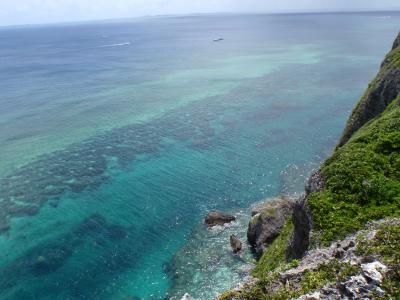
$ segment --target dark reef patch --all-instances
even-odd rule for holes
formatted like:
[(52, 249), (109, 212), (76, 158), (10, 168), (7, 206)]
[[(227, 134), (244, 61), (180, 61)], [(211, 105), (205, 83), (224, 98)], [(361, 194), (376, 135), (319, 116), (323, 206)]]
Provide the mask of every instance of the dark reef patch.
[(124, 227), (109, 223), (101, 214), (95, 214), (83, 220), (84, 221), (68, 232), (55, 239), (42, 243), (26, 252), (25, 254), (6, 266), (0, 268), (0, 274), (7, 274), (7, 276), (1, 276), (0, 281), (0, 289), (4, 291), (18, 284), (20, 280), (27, 280), (32, 277), (37, 277), (47, 275), (52, 273), (63, 267), (71, 256), (75, 253), (82, 244), (90, 242), (97, 247), (104, 247), (109, 243), (117, 243), (128, 237), (128, 231)]
[(67, 192), (79, 193), (86, 189), (95, 187), (108, 179), (107, 171), (110, 167), (110, 161), (116, 162), (117, 167), (128, 168), (136, 157), (146, 155), (156, 155), (168, 144), (163, 142), (169, 138), (181, 141), (188, 141), (190, 147), (200, 151), (208, 149), (212, 142), (212, 137), (216, 135), (210, 121), (218, 116), (219, 109), (210, 114), (202, 104), (193, 104), (193, 110), (197, 111), (197, 114), (180, 114), (176, 111), (172, 111), (163, 117), (146, 124), (135, 124), (112, 130), (79, 143), (74, 144), (65, 149), (41, 156), (35, 161), (17, 169), (6, 177), (0, 179), (0, 234), (7, 232), (10, 228), (10, 219), (16, 217), (31, 216), (37, 214), (45, 203), (50, 202), (51, 207), (58, 207), (57, 203), (60, 196)]
[[(100, 214), (94, 214), (82, 220), (82, 221), (68, 231), (43, 242), (26, 251), (25, 253), (6, 265), (0, 267), (0, 274), (5, 274), (9, 276), (0, 276), (0, 284), (1, 296), (7, 299), (49, 299), (100, 299), (112, 292), (121, 275), (125, 272), (140, 271), (142, 267), (140, 263), (144, 253), (149, 253), (154, 250), (154, 241), (160, 238), (160, 230), (166, 230), (165, 225), (169, 223), (167, 218), (156, 224), (150, 224), (144, 228), (138, 229), (133, 226), (124, 226), (111, 222)], [(172, 231), (173, 227), (166, 228)], [(144, 233), (146, 238), (142, 239)]]

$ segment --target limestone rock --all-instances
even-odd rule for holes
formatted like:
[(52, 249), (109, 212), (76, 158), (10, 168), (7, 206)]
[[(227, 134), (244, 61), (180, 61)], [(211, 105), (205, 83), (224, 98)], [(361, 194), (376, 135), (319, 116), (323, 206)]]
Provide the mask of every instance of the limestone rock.
[(293, 212), (293, 219), (294, 231), (289, 244), (287, 251), (288, 257), (295, 259), (298, 259), (303, 257), (309, 246), (310, 236), (312, 229), (312, 217), (308, 205), (308, 198), (309, 194), (320, 190), (324, 188), (325, 183), (322, 175), (320, 170), (316, 170), (310, 177), (305, 186), (305, 194), (295, 201)]
[(252, 213), (254, 215), (249, 224), (247, 234), (248, 240), (258, 254), (261, 254), (274, 240), (280, 233), (288, 217), (290, 217), (293, 209), (293, 203), (291, 200), (282, 198), (277, 198), (268, 202), (267, 202), (261, 206), (255, 207)]
[(355, 276), (353, 276), (347, 281), (342, 284), (342, 289), (345, 290), (346, 294), (350, 296), (352, 300), (353, 299), (368, 292), (370, 290), (371, 290), (367, 281), (363, 276), (359, 275)]
[[(356, 251), (359, 238), (370, 240), (376, 235), (378, 228), (389, 224), (392, 226), (400, 225), (400, 218), (391, 218), (368, 223), (365, 229), (359, 231), (343, 239), (332, 243), (330, 246), (317, 248), (307, 251), (298, 264), (294, 267), (284, 271), (280, 271), (278, 276), (270, 281), (265, 286), (266, 293), (273, 293), (282, 289), (283, 286), (291, 290), (301, 290), (301, 282), (306, 272), (313, 272), (319, 269), (321, 265), (328, 265), (333, 261), (349, 264), (356, 267), (356, 272), (350, 277), (334, 277), (331, 282), (316, 290), (308, 291), (308, 293), (297, 298), (297, 300), (327, 300), (350, 299), (375, 299), (374, 295), (386, 296), (384, 288), (381, 284), (392, 270), (381, 261), (379, 256), (365, 256)], [(239, 286), (231, 291), (249, 291), (257, 282), (251, 282), (247, 285)], [(234, 296), (232, 297), (223, 299), (238, 300), (243, 298)], [(341, 251), (340, 258), (335, 258), (334, 252)]]
[(235, 254), (241, 251), (242, 247), (242, 243), (235, 235), (231, 235), (230, 238), (230, 243), (233, 253), (235, 253)]
[(378, 261), (374, 261), (374, 262), (363, 264), (361, 265), (361, 269), (362, 269), (365, 276), (366, 277), (370, 280), (377, 284), (381, 283), (383, 279), (383, 274), (387, 272), (388, 267), (384, 265)]
[(343, 248), (346, 252), (347, 251), (351, 248), (353, 248), (355, 246), (355, 242), (354, 240), (350, 240), (347, 244), (348, 245), (343, 246)]
[(332, 256), (335, 258), (340, 259), (344, 257), (345, 253), (345, 251), (343, 249), (339, 248), (340, 249), (335, 249), (333, 252)]
[(235, 216), (225, 213), (217, 211), (213, 211), (209, 213), (208, 214), (205, 219), (205, 223), (208, 227), (212, 227), (218, 225), (223, 225), (227, 223), (229, 223), (235, 220), (236, 219)]
[(321, 299), (320, 294), (320, 292), (315, 292), (310, 294), (304, 295), (302, 296), (297, 299), (298, 300), (319, 300)]
[(387, 55), (381, 66), (381, 70), (374, 80), (371, 83), (367, 91), (362, 98), (353, 112), (348, 121), (338, 146), (340, 147), (347, 143), (347, 141), (351, 138), (353, 134), (365, 124), (383, 112), (386, 108), (400, 93), (400, 65), (392, 63), (393, 58), (392, 56), (399, 50), (400, 42), (400, 33), (394, 42), (392, 51)]

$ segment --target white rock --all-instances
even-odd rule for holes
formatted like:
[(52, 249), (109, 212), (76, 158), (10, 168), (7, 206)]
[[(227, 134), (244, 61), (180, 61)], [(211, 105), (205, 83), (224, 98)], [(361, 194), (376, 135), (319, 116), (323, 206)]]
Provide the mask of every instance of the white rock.
[(344, 286), (348, 294), (352, 295), (354, 297), (360, 294), (362, 290), (367, 288), (368, 286), (368, 284), (366, 280), (363, 276), (359, 275), (357, 276), (352, 276), (349, 280), (344, 283)]
[(361, 266), (365, 276), (371, 280), (377, 283), (381, 283), (383, 279), (383, 274), (385, 274), (387, 270), (387, 266), (384, 265), (378, 261), (375, 261), (375, 262), (363, 264)]
[(298, 298), (297, 300), (318, 300), (322, 299), (320, 297), (320, 295), (321, 297), (320, 292), (316, 292), (312, 293), (309, 293), (311, 294), (304, 295)]
[(385, 293), (386, 292), (379, 287), (376, 287), (375, 290), (379, 295), (384, 295)]
[(185, 293), (183, 297), (182, 296), (181, 300), (193, 300), (191, 296), (189, 295), (191, 294)]

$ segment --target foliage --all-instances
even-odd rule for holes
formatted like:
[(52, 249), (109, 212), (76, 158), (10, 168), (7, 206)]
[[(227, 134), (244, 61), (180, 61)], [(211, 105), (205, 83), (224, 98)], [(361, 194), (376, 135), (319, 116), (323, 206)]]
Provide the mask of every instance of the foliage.
[(253, 271), (253, 275), (258, 278), (264, 278), (268, 272), (275, 270), (279, 266), (283, 266), (286, 262), (286, 251), (289, 239), (293, 231), (293, 224), (291, 220), (288, 220), (284, 226), (280, 234), (267, 249), (263, 254), (258, 263), (256, 267)]
[(328, 263), (320, 265), (316, 270), (310, 271), (306, 271), (299, 279), (298, 286), (292, 286), (284, 285), (280, 282), (279, 275), (279, 271), (273, 272), (264, 277), (253, 287), (249, 290), (245, 291), (234, 291), (226, 292), (217, 299), (222, 300), (234, 299), (251, 300), (282, 300), (296, 298), (300, 296), (311, 292), (321, 288), (326, 285), (338, 281), (342, 281), (360, 272), (359, 267), (352, 266), (348, 263), (344, 263), (334, 260)]
[(325, 162), (321, 169), (326, 185), (325, 189), (310, 195), (309, 202), (313, 218), (314, 229), (318, 232), (319, 241), (326, 245), (332, 241), (343, 237), (362, 228), (366, 222), (390, 216), (400, 216), (400, 106), (390, 106), (382, 115), (360, 129), (348, 143), (335, 151), (332, 157)]
[[(328, 246), (332, 241), (342, 238), (363, 228), (367, 222), (394, 216), (400, 216), (400, 96), (391, 102), (383, 113), (360, 128), (344, 146), (337, 148), (332, 156), (322, 165), (321, 172), (325, 184), (324, 189), (309, 195), (308, 202), (312, 217), (314, 234), (312, 243), (321, 243)], [(223, 300), (231, 299), (252, 300), (276, 300), (296, 298), (316, 290), (328, 284), (338, 281), (345, 281), (348, 277), (360, 273), (359, 268), (336, 260), (319, 266), (317, 270), (307, 271), (299, 277), (294, 286), (284, 285), (280, 279), (280, 272), (298, 265), (299, 261), (286, 262), (286, 247), (294, 226), (290, 220), (285, 226), (281, 234), (264, 253), (252, 274), (260, 280), (249, 290), (227, 292), (218, 299)], [(380, 255), (390, 269), (381, 286), (385, 291), (385, 299), (400, 299), (400, 225), (388, 225), (379, 229), (373, 240), (361, 240), (356, 250), (362, 255)], [(400, 47), (388, 53), (377, 77), (372, 81), (366, 93), (353, 111), (353, 116), (369, 93), (377, 88), (377, 84), (394, 68), (400, 68)], [(375, 299), (382, 299), (377, 294)]]
[[(400, 299), (400, 225), (383, 225), (377, 232), (372, 241), (362, 237), (357, 246), (357, 254), (362, 255), (376, 255), (380, 256), (384, 263), (388, 265), (390, 269), (387, 276), (380, 287), (385, 291), (385, 299)], [(376, 299), (380, 299), (377, 294)]]
[(400, 48), (396, 48), (387, 55), (385, 59), (386, 65), (389, 67), (400, 67)]

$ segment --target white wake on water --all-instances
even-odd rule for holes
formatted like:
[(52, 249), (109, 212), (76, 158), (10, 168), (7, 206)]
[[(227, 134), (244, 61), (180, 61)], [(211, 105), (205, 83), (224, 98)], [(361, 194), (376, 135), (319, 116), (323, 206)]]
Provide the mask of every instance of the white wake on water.
[(111, 44), (98, 46), (98, 48), (113, 47), (124, 46), (131, 45), (131, 42), (125, 42), (121, 43)]

